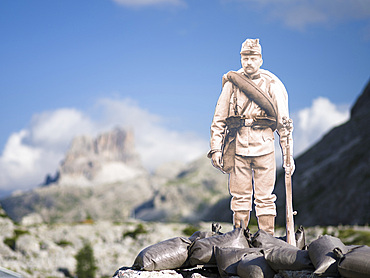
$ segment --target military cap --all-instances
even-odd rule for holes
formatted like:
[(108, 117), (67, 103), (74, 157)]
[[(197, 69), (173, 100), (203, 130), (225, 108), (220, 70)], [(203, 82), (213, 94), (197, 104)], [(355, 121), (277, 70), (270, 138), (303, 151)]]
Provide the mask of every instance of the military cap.
[(262, 55), (261, 44), (260, 46), (259, 39), (247, 39), (243, 42), (240, 54), (257, 54)]

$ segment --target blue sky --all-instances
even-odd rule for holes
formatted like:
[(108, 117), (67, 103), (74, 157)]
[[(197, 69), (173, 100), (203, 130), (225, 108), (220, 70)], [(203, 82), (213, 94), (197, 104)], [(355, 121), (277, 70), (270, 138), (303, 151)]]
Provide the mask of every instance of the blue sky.
[(295, 122), (295, 150), (302, 153), (332, 127), (348, 119), (349, 109), (369, 80), (370, 66), (370, 2), (366, 0), (305, 0), (301, 1), (275, 0), (100, 0), (80, 1), (2, 0), (0, 4), (0, 183), (0, 190), (26, 189), (39, 184), (47, 173), (54, 173), (73, 136), (84, 133), (94, 135), (118, 125), (133, 127), (137, 140), (137, 147), (147, 167), (153, 169), (161, 163), (177, 159), (189, 161), (208, 151), (209, 127), (220, 90), (222, 73), (240, 68), (240, 47), (245, 38), (259, 38), (262, 45), (264, 63), (262, 67), (273, 72), (282, 80), (288, 90), (291, 115)]

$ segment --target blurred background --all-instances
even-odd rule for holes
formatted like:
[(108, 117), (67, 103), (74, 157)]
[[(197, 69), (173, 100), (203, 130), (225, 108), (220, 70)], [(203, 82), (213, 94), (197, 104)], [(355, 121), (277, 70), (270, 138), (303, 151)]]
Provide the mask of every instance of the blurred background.
[[(370, 174), (370, 84), (370, 2), (365, 0), (306, 0), (298, 1), (276, 0), (111, 0), (49, 1), (1, 0), (0, 8), (0, 265), (29, 277), (75, 277), (79, 251), (95, 252), (97, 277), (111, 277), (120, 266), (130, 266), (138, 253), (147, 246), (174, 236), (189, 236), (197, 230), (210, 231), (212, 221), (221, 222), (225, 233), (232, 228), (226, 176), (213, 168), (208, 158), (210, 127), (224, 72), (240, 69), (240, 47), (245, 38), (260, 38), (264, 62), (262, 67), (276, 74), (286, 86), (289, 96), (290, 115), (294, 122), (294, 153), (297, 169), (293, 177), (293, 204), (298, 213), (295, 219), (296, 228), (304, 226), (308, 243), (324, 233), (338, 237), (346, 244), (370, 245)], [(280, 150), (276, 144), (278, 168), (276, 188), (278, 213), (276, 235), (285, 235), (285, 195)], [(251, 232), (257, 231), (256, 220), (253, 214), (250, 224)]]

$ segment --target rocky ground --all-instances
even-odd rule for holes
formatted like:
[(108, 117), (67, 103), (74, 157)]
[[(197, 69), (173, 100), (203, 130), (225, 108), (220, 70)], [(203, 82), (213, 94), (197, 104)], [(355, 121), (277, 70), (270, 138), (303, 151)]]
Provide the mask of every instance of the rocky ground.
[[(67, 224), (51, 224), (37, 223), (36, 219), (22, 225), (17, 225), (7, 217), (0, 217), (0, 266), (19, 273), (25, 277), (73, 277), (76, 269), (75, 255), (81, 249), (85, 242), (89, 242), (93, 248), (94, 254), (98, 268), (97, 277), (112, 277), (119, 269), (131, 266), (139, 252), (148, 246), (173, 237), (188, 236), (197, 230), (206, 231), (211, 231), (211, 223), (204, 222), (193, 225), (182, 223), (141, 222), (133, 220), (122, 223), (114, 223), (106, 221), (93, 222), (88, 220), (83, 223)], [(362, 243), (358, 241), (370, 241), (370, 227), (351, 227), (311, 227), (305, 229), (307, 244), (322, 234), (329, 234), (340, 237), (347, 244)], [(232, 228), (230, 223), (221, 223), (221, 232), (229, 232)], [(135, 273), (131, 270), (127, 270), (116, 277), (134, 277)], [(284, 234), (284, 229), (279, 227), (275, 236), (280, 236)], [(204, 274), (195, 272), (193, 277), (212, 277)], [(257, 231), (257, 227), (251, 226), (251, 232)]]

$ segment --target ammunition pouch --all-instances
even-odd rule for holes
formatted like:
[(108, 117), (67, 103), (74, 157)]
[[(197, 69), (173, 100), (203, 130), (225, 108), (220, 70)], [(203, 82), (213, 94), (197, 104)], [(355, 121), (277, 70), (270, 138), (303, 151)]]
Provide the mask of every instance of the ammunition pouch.
[(237, 129), (244, 125), (245, 117), (244, 117), (240, 115), (236, 115), (234, 116), (230, 116), (226, 118), (226, 124), (229, 130)]

